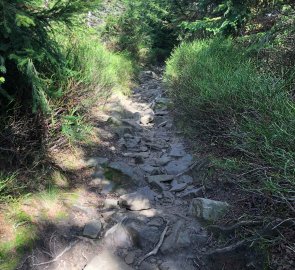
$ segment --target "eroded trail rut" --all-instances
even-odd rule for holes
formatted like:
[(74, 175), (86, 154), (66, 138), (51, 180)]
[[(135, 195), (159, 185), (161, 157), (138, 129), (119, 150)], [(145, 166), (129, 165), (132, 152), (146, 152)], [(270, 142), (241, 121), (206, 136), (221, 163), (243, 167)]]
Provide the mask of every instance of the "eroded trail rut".
[[(162, 85), (161, 72), (145, 71), (140, 76), (140, 85), (129, 98), (115, 97), (109, 102), (107, 113), (101, 117), (112, 127), (111, 131), (116, 133), (117, 142), (110, 146), (118, 152), (111, 160), (102, 156), (89, 158), (85, 164), (96, 168), (92, 181), (87, 184), (85, 191), (81, 193), (79, 202), (72, 206), (70, 214), (74, 220), (58, 227), (47, 241), (22, 263), (19, 269), (54, 269), (117, 270), (121, 269), (166, 270), (178, 270), (205, 269), (206, 265), (202, 259), (206, 243), (210, 240), (207, 232), (195, 216), (203, 216), (206, 220), (215, 219), (227, 207), (226, 203), (202, 200), (204, 196), (199, 173), (202, 169), (206, 161), (197, 158), (190, 151), (174, 125), (172, 116), (169, 110), (170, 102)], [(59, 240), (55, 241), (57, 235)]]

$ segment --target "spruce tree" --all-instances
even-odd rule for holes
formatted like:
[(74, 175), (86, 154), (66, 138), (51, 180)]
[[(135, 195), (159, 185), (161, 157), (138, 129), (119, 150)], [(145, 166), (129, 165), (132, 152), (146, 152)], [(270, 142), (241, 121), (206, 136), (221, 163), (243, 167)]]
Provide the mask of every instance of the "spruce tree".
[(16, 100), (20, 103), (30, 102), (30, 106), (35, 110), (40, 106), (44, 111), (48, 110), (47, 102), (48, 86), (48, 80), (64, 66), (64, 58), (61, 52), (59, 44), (54, 40), (53, 36), (55, 28), (62, 24), (70, 27), (75, 21), (78, 16), (85, 13), (97, 4), (98, 0), (53, 0), (49, 1), (39, 0), (0, 0), (0, 101), (1, 107), (5, 109), (7, 105)]

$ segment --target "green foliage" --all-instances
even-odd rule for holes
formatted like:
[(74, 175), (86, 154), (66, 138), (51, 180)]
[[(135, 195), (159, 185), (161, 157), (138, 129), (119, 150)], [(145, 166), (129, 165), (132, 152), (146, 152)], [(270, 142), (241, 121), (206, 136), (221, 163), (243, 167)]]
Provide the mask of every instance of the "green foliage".
[[(36, 230), (36, 226), (32, 224), (28, 218), (15, 224), (14, 228), (15, 228), (15, 238), (9, 241), (5, 241), (0, 243), (0, 268), (4, 270), (11, 270), (16, 269), (23, 256), (27, 251), (32, 249), (33, 245), (35, 242), (37, 235)], [(20, 216), (16, 218), (21, 218)]]
[[(276, 16), (276, 22), (271, 28), (266, 31), (252, 34), (241, 37), (237, 40), (247, 51), (248, 55), (257, 57), (261, 60), (260, 65), (262, 68), (271, 70), (280, 74), (284, 73), (290, 78), (289, 70), (293, 68), (295, 64), (295, 43), (294, 39), (295, 33), (295, 7), (287, 6), (283, 6), (282, 11), (279, 15)], [(283, 11), (285, 7), (287, 11)]]
[[(205, 38), (215, 36), (241, 36), (250, 31), (264, 31), (267, 29), (259, 29), (259, 22), (261, 21), (266, 28), (273, 24), (273, 20), (277, 17), (278, 13), (283, 12), (289, 8), (293, 9), (290, 5), (294, 5), (292, 1), (254, 0), (248, 0), (244, 1), (240, 0), (201, 0), (197, 1), (189, 0), (176, 0), (177, 6), (183, 16), (180, 16), (180, 19), (176, 19), (180, 28), (179, 32), (182, 39)], [(287, 9), (288, 2), (290, 4)]]
[(61, 133), (66, 136), (69, 140), (70, 142), (83, 141), (87, 141), (88, 137), (90, 136), (92, 131), (92, 127), (89, 125), (87, 125), (82, 116), (77, 113), (77, 109), (75, 109), (68, 115), (63, 116)]
[(0, 101), (4, 105), (14, 99), (23, 104), (28, 100), (33, 101), (27, 105), (32, 107), (35, 112), (39, 106), (45, 112), (49, 110), (48, 102), (49, 94), (48, 88), (51, 81), (51, 76), (63, 68), (65, 59), (61, 52), (60, 48), (53, 37), (53, 31), (55, 25), (64, 23), (70, 26), (75, 22), (78, 15), (83, 13), (93, 6), (98, 1), (92, 0), (87, 2), (80, 0), (59, 0), (49, 1), (50, 5), (45, 6), (43, 1), (32, 0), (20, 1), (13, 1), (1, 0), (0, 5), (0, 40), (1, 68)]
[[(262, 190), (270, 191), (280, 195), (288, 196), (288, 192), (295, 187), (295, 143), (294, 139), (295, 129), (295, 107), (287, 88), (284, 80), (258, 70), (255, 63), (246, 56), (242, 54), (240, 48), (234, 46), (231, 40), (214, 40), (212, 41), (198, 41), (191, 43), (185, 43), (175, 50), (167, 64), (166, 79), (170, 88), (170, 94), (174, 101), (176, 107), (183, 111), (190, 120), (191, 125), (201, 127), (208, 131), (208, 135), (221, 138), (219, 142), (234, 150), (243, 158), (242, 162), (258, 173), (261, 168), (269, 168), (266, 175), (260, 175), (263, 180)], [(271, 183), (275, 186), (275, 190), (269, 189)]]
[(180, 25), (184, 32), (187, 37), (191, 35), (196, 36), (201, 36), (205, 37), (211, 34), (216, 35), (222, 35), (226, 36), (230, 35), (237, 34), (242, 27), (246, 22), (250, 14), (249, 3), (252, 1), (228, 0), (203, 0), (198, 2), (197, 7), (196, 14), (194, 19), (184, 20)]
[(180, 41), (187, 40), (192, 40), (196, 38), (206, 38), (214, 36), (241, 36), (253, 32), (264, 32), (270, 29), (274, 25), (277, 20), (278, 14), (290, 14), (294, 8), (292, 1), (254, 0), (184, 0), (165, 0), (159, 1), (155, 0), (149, 1), (140, 0), (136, 1), (126, 0), (122, 1), (114, 0), (120, 7), (122, 13), (116, 13), (107, 17), (106, 24), (103, 31), (103, 37), (107, 37), (109, 44), (119, 50), (127, 50), (137, 60), (144, 62), (152, 62), (156, 60), (162, 60), (169, 56), (171, 51)]
[[(64, 53), (67, 57), (66, 58), (68, 70), (73, 71), (72, 76), (76, 80), (92, 87), (93, 88), (99, 88), (100, 93), (104, 95), (109, 96), (113, 90), (122, 92), (128, 94), (133, 73), (134, 72), (132, 64), (124, 54), (113, 53), (107, 50), (102, 44), (95, 31), (91, 29), (83, 30), (79, 28), (75, 28), (74, 31), (67, 32), (59, 36), (59, 42), (64, 46)], [(68, 34), (69, 38), (65, 38)]]
[[(26, 4), (12, 3), (8, 1), (1, 2), (3, 20), (0, 24), (0, 104), (1, 126), (5, 132), (5, 136), (0, 137), (0, 143), (6, 144), (8, 151), (16, 146), (18, 156), (27, 157), (32, 161), (36, 160), (36, 152), (31, 152), (30, 145), (36, 150), (37, 145), (43, 150), (50, 146), (63, 135), (70, 141), (83, 140), (87, 138), (91, 130), (85, 116), (90, 105), (99, 102), (103, 102), (114, 90), (128, 93), (133, 71), (132, 64), (125, 56), (110, 52), (104, 47), (93, 29), (86, 27), (84, 20), (85, 12), (99, 1), (95, 0), (87, 1), (77, 0), (73, 1), (63, 0), (50, 1), (49, 6), (44, 6), (44, 1), (26, 1)], [(27, 127), (21, 133), (7, 122), (13, 117), (12, 124), (23, 129), (28, 119), (33, 123), (35, 127)], [(20, 134), (26, 134), (26, 139), (21, 141), (22, 146), (19, 145)], [(50, 125), (43, 125), (46, 121)], [(5, 156), (0, 159), (5, 160)], [(34, 115), (29, 114), (33, 111)]]
[(106, 25), (103, 32), (103, 36), (107, 37), (112, 46), (120, 50), (126, 50), (137, 60), (144, 62), (150, 62), (163, 61), (169, 54), (175, 43), (177, 37), (171, 23), (172, 15), (170, 8), (170, 1), (156, 1), (158, 0), (145, 1), (141, 0), (137, 1), (126, 0), (117, 2), (122, 2), (124, 11), (120, 15), (114, 16), (111, 15), (107, 18)]
[[(58, 42), (63, 48), (62, 52), (65, 56), (66, 68), (66, 73), (62, 72), (55, 74), (52, 79), (56, 83), (51, 86), (59, 90), (61, 96), (58, 95), (50, 100), (50, 105), (53, 111), (58, 111), (62, 108), (67, 108), (63, 114), (57, 114), (52, 120), (53, 126), (61, 126), (61, 133), (66, 136), (70, 142), (81, 141), (87, 141), (92, 133), (92, 128), (87, 119), (89, 107), (105, 100), (115, 91), (129, 94), (131, 81), (133, 74), (133, 64), (123, 55), (110, 52), (102, 45), (95, 32), (90, 29), (84, 30), (75, 26), (74, 30), (69, 30), (62, 28), (60, 33), (56, 38)], [(59, 130), (52, 129), (51, 132), (55, 138), (60, 137)]]

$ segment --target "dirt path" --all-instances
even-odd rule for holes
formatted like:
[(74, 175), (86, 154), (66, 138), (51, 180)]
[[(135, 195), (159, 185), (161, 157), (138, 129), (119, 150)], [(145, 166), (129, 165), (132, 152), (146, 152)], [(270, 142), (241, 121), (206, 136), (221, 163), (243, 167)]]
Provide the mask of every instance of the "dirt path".
[(140, 87), (135, 89), (131, 97), (114, 96), (107, 105), (106, 114), (101, 115), (101, 121), (105, 121), (111, 126), (110, 133), (116, 133), (117, 141), (110, 143), (109, 147), (115, 153), (111, 159), (103, 157), (85, 157), (87, 166), (96, 168), (92, 180), (80, 190), (78, 202), (70, 206), (69, 219), (43, 229), (47, 235), (34, 251), (24, 259), (18, 269), (39, 269), (62, 270), (101, 269), (106, 270), (133, 269), (154, 270), (205, 269), (205, 263), (201, 260), (206, 244), (210, 239), (206, 230), (195, 217), (202, 217), (206, 220), (215, 220), (228, 207), (226, 203), (196, 199), (204, 196), (200, 174), (206, 161), (197, 159), (190, 151), (174, 126), (172, 116), (169, 110), (170, 102), (161, 83), (161, 72), (145, 71), (140, 76)]

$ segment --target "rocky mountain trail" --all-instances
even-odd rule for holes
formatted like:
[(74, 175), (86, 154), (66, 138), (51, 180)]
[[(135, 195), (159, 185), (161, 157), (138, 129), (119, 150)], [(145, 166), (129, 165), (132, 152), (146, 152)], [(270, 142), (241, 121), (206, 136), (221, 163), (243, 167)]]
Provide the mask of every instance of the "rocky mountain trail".
[[(166, 95), (161, 80), (161, 72), (146, 71), (140, 74), (140, 86), (135, 89), (131, 97), (116, 96), (111, 98), (101, 119), (110, 125), (109, 133), (116, 134), (116, 141), (111, 141), (109, 145), (113, 152), (112, 157), (87, 157), (84, 165), (95, 169), (91, 179), (85, 186), (85, 190), (80, 192), (78, 202), (71, 209), (71, 220), (49, 230), (43, 248), (34, 250), (33, 254), (27, 257), (19, 269), (53, 269), (93, 270), (103, 269), (118, 270), (133, 269), (152, 270), (209, 269), (203, 256), (206, 252), (212, 236), (206, 229), (206, 222), (216, 221), (231, 207), (225, 202), (214, 201), (204, 198), (204, 188), (201, 181), (196, 181), (194, 175), (204, 168), (206, 161), (189, 152), (184, 139), (180, 137), (173, 123), (173, 117), (168, 108), (171, 101)], [(51, 238), (54, 231), (57, 237)]]

